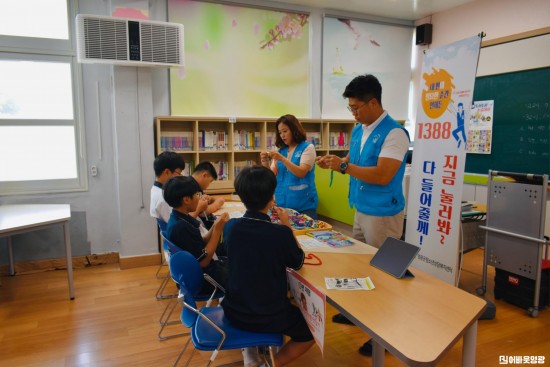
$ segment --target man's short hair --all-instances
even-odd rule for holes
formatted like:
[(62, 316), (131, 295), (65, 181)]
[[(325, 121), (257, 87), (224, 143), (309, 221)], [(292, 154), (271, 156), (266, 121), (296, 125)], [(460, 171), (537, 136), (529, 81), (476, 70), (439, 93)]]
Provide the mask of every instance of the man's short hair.
[(215, 180), (219, 179), (218, 178), (218, 175), (213, 165), (213, 164), (208, 161), (203, 161), (196, 165), (193, 171), (193, 173), (206, 172)]
[(171, 173), (172, 172), (179, 168), (183, 171), (185, 168), (185, 163), (182, 157), (178, 154), (174, 152), (170, 151), (164, 151), (157, 156), (154, 161), (154, 169), (156, 177), (160, 176), (165, 169), (169, 169)]
[(175, 176), (166, 181), (163, 186), (163, 196), (166, 203), (172, 207), (177, 207), (181, 206), (182, 201), (184, 197), (191, 197), (201, 190), (199, 186), (195, 180), (191, 177), (187, 176)]
[(248, 210), (258, 211), (266, 207), (268, 203), (272, 200), (277, 183), (276, 175), (268, 168), (261, 166), (253, 166), (251, 167), (245, 167), (238, 175), (235, 180), (235, 189), (241, 200)]
[(353, 98), (367, 102), (368, 100), (373, 98), (377, 99), (378, 103), (382, 106), (382, 87), (380, 83), (376, 77), (370, 74), (364, 74), (356, 77), (347, 85), (343, 94), (343, 98)]

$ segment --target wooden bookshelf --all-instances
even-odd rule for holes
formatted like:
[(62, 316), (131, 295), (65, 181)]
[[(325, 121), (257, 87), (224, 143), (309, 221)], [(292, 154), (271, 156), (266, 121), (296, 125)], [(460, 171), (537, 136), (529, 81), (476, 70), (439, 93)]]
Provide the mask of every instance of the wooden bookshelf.
[[(166, 150), (171, 150), (180, 154), (191, 169), (198, 163), (206, 160), (212, 162), (218, 171), (219, 179), (211, 184), (206, 193), (212, 194), (231, 193), (235, 190), (233, 184), (237, 172), (245, 166), (259, 164), (260, 151), (276, 149), (274, 145), (276, 137), (275, 118), (249, 118), (199, 117), (177, 116), (160, 116), (155, 118), (155, 156)], [(315, 143), (317, 155), (323, 155), (328, 153), (342, 155), (348, 151), (351, 132), (356, 123), (356, 120), (312, 119), (300, 119), (310, 142)]]

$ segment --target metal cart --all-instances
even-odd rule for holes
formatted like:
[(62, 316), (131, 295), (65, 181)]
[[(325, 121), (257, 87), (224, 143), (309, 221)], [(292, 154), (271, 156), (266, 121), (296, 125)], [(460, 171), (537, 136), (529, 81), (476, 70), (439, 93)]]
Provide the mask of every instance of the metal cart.
[(478, 227), (486, 231), (482, 286), (476, 290), (479, 295), (485, 294), (487, 281), (487, 266), (491, 265), (495, 267), (536, 281), (533, 306), (528, 309), (528, 313), (533, 317), (538, 317), (541, 276), (541, 270), (543, 255), (547, 241), (544, 236), (544, 229), (548, 182), (548, 175), (542, 175), (494, 171), (490, 170), (488, 178), (487, 211), (486, 226)]

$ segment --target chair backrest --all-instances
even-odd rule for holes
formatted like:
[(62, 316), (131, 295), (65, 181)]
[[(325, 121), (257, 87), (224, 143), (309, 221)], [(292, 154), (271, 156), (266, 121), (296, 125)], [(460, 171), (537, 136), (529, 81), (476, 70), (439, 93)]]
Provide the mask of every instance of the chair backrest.
[(157, 223), (159, 228), (161, 232), (164, 231), (166, 231), (167, 225), (167, 224), (163, 219), (159, 218), (157, 218)]
[(166, 253), (167, 250), (168, 254), (173, 254), (182, 250), (181, 248), (175, 245), (168, 239), (166, 231), (161, 231), (160, 233), (163, 240), (163, 248)]
[[(171, 255), (169, 265), (172, 278), (179, 284), (181, 293), (183, 293), (185, 303), (193, 308), (197, 308), (194, 295), (198, 293), (202, 287), (204, 281), (203, 272), (198, 261), (188, 252), (183, 250)], [(186, 307), (184, 307), (182, 311), (181, 318), (182, 323), (187, 327), (193, 327), (198, 315), (194, 312)]]

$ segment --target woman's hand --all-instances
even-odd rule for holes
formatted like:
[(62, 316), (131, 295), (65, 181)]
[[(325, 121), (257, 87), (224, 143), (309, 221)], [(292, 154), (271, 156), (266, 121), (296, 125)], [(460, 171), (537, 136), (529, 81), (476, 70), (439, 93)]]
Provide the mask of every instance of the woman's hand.
[(284, 157), (277, 151), (273, 151), (268, 153), (270, 158), (279, 161), (281, 161), (286, 158)]

